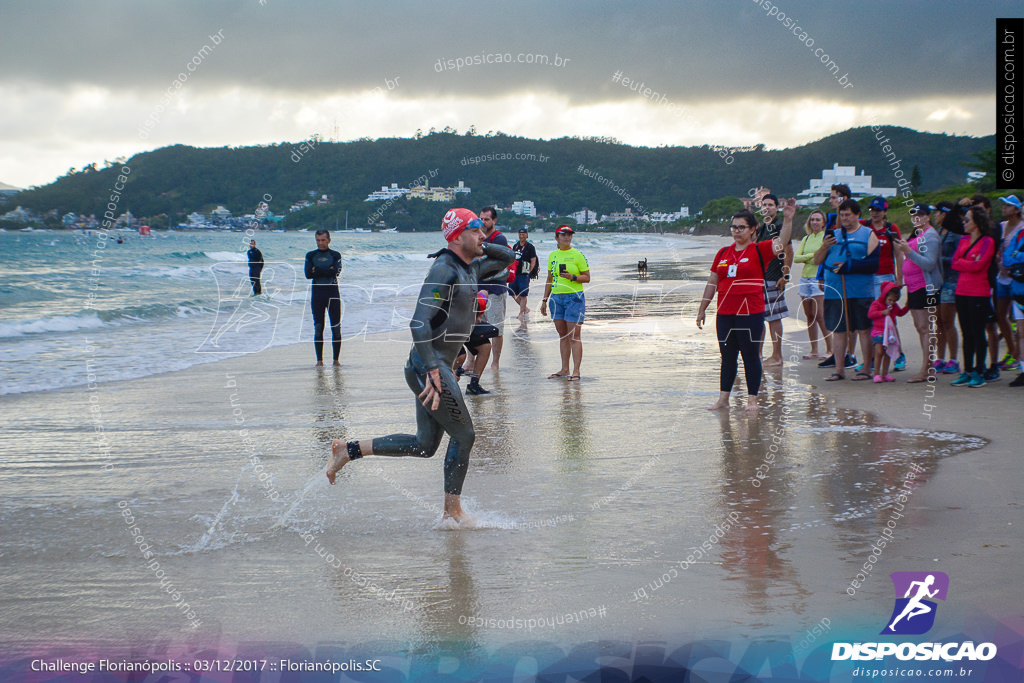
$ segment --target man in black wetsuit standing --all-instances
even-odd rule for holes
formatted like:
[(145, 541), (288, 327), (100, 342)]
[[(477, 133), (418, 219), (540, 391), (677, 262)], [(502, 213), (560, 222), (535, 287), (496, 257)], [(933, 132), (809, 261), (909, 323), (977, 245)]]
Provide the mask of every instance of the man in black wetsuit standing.
[(264, 258), (261, 252), (256, 246), (255, 240), (250, 240), (250, 247), (247, 253), (247, 257), (249, 268), (249, 276), (252, 287), (253, 296), (261, 295), (261, 273), (264, 266)]
[(446, 431), (450, 436), (444, 467), (444, 517), (459, 522), (466, 517), (461, 507), (460, 496), (475, 435), (471, 418), (453, 370), (455, 358), (469, 338), (475, 322), (474, 306), (479, 283), (496, 276), (502, 283), (515, 256), (507, 246), (484, 242), (481, 220), (471, 211), (461, 208), (447, 211), (441, 228), (449, 247), (438, 252), (420, 291), (410, 325), (413, 343), (405, 370), (406, 383), (417, 396), (416, 409), (417, 435), (397, 434), (366, 440), (334, 441), (326, 475), (332, 485), (337, 474), (349, 461), (367, 456), (406, 456), (428, 458), (434, 455)]
[(306, 279), (312, 279), (311, 308), (314, 324), (314, 346), (317, 360), (316, 367), (323, 367), (323, 350), (325, 319), (325, 310), (329, 316), (332, 336), (333, 366), (341, 366), (339, 361), (341, 346), (341, 302), (337, 279), (342, 271), (341, 253), (329, 249), (330, 235), (329, 230), (321, 229), (315, 232), (317, 249), (306, 253), (304, 270)]

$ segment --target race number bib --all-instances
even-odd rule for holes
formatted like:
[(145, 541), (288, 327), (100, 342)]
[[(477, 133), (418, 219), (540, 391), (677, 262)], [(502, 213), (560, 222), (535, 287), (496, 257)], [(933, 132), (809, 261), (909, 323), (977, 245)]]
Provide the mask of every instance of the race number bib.
[(727, 277), (736, 277), (738, 268), (738, 264), (729, 264), (727, 272)]

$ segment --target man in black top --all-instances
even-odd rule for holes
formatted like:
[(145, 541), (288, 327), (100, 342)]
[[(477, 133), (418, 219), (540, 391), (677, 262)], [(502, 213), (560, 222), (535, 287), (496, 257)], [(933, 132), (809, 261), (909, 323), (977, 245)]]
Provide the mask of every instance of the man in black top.
[(328, 230), (320, 229), (315, 234), (317, 249), (307, 253), (305, 259), (305, 277), (312, 280), (311, 309), (314, 322), (314, 346), (317, 360), (316, 367), (323, 367), (323, 337), (325, 322), (325, 309), (330, 318), (334, 366), (341, 366), (339, 361), (341, 346), (341, 302), (337, 279), (340, 275), (342, 268), (341, 254), (329, 248), (331, 238)]
[(367, 455), (432, 458), (446, 432), (450, 437), (444, 464), (444, 517), (460, 522), (466, 516), (461, 507), (460, 496), (475, 435), (472, 420), (453, 369), (456, 357), (470, 338), (475, 320), (475, 305), (479, 283), (503, 278), (514, 257), (509, 247), (484, 242), (482, 223), (472, 211), (461, 208), (446, 212), (441, 229), (449, 247), (438, 252), (421, 288), (410, 324), (413, 343), (405, 370), (406, 385), (417, 395), (416, 408), (417, 435), (397, 434), (366, 440), (334, 441), (326, 475), (332, 485), (338, 472), (350, 461)]
[[(496, 373), (499, 369), (499, 362), (502, 349), (506, 299), (509, 289), (504, 280), (499, 284), (481, 284), (480, 289), (487, 292), (488, 302), (483, 321), (494, 326), (498, 329), (498, 335), (492, 340), (492, 371)], [(481, 210), (479, 219), (483, 225), (483, 235), (486, 243), (508, 246), (508, 240), (497, 228), (496, 222), (497, 216), (497, 211), (495, 207), (489, 206)]]
[(537, 277), (538, 270), (538, 259), (536, 250), (533, 244), (527, 241), (528, 233), (527, 228), (520, 228), (518, 235), (519, 239), (512, 247), (518, 266), (515, 280), (509, 285), (513, 298), (520, 305), (519, 319), (525, 320), (528, 313), (527, 302), (529, 291), (530, 280)]
[(249, 266), (249, 276), (252, 287), (253, 296), (261, 294), (261, 284), (260, 279), (262, 270), (264, 266), (264, 259), (262, 253), (256, 246), (255, 240), (250, 240), (250, 247), (247, 253), (247, 258)]
[[(765, 320), (768, 324), (772, 342), (772, 353), (769, 359), (764, 362), (764, 366), (779, 366), (783, 365), (782, 350), (782, 319), (788, 316), (788, 308), (785, 301), (785, 292), (793, 256), (792, 243), (787, 242), (783, 251), (765, 264)], [(765, 219), (759, 226), (756, 235), (756, 242), (772, 240), (778, 237), (781, 231), (782, 223), (781, 218), (778, 214), (778, 198), (770, 193), (761, 197), (761, 211)]]

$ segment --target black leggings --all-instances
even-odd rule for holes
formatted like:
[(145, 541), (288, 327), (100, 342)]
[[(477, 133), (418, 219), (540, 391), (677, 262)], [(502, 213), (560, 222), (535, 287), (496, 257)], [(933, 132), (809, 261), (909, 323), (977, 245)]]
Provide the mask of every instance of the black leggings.
[(963, 340), (962, 344), (964, 360), (964, 372), (984, 372), (987, 366), (985, 360), (988, 349), (986, 333), (986, 324), (992, 316), (991, 299), (986, 297), (955, 295), (955, 302), (958, 319), (961, 328)]
[[(457, 380), (450, 366), (444, 364), (439, 368), (442, 393), (440, 405), (436, 411), (428, 410), (417, 397), (416, 403), (417, 435), (397, 434), (372, 439), (372, 451), (374, 455), (389, 456), (405, 456), (429, 458), (435, 454), (446, 431), (450, 437), (444, 464), (444, 489), (447, 494), (460, 495), (468, 467), (470, 452), (475, 439), (473, 424)], [(425, 389), (426, 371), (414, 351), (405, 369), (405, 376), (409, 387), (417, 395)]]
[(738, 372), (738, 356), (742, 355), (747, 386), (749, 395), (757, 396), (762, 376), (762, 370), (759, 346), (764, 336), (764, 313), (749, 315), (729, 315), (717, 314), (716, 319), (716, 327), (722, 359), (720, 377), (720, 391), (730, 393)]
[(317, 361), (322, 361), (323, 351), (325, 320), (325, 309), (330, 319), (332, 338), (333, 356), (334, 360), (338, 360), (340, 356), (341, 344), (341, 307), (340, 294), (337, 286), (314, 285), (312, 286), (311, 309), (314, 322), (314, 344)]

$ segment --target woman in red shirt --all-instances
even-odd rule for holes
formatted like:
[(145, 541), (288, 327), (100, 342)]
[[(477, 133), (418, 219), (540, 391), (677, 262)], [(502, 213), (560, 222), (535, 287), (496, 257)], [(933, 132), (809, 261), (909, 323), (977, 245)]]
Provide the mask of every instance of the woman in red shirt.
[(953, 386), (981, 387), (986, 384), (983, 374), (986, 368), (985, 357), (987, 350), (986, 325), (994, 316), (991, 305), (991, 288), (988, 277), (989, 267), (995, 253), (995, 241), (988, 235), (991, 228), (991, 221), (983, 208), (974, 207), (968, 210), (964, 218), (964, 227), (966, 234), (960, 241), (952, 259), (952, 268), (960, 273), (955, 290), (956, 309), (963, 340), (964, 365), (962, 374), (952, 382)]
[(764, 331), (764, 309), (765, 265), (780, 252), (789, 241), (796, 208), (795, 198), (785, 201), (783, 224), (779, 236), (773, 240), (756, 243), (754, 239), (758, 222), (756, 217), (749, 211), (740, 211), (733, 216), (730, 228), (735, 244), (724, 247), (716, 254), (696, 319), (697, 326), (702, 329), (706, 311), (714, 294), (717, 290), (717, 305), (716, 328), (722, 360), (720, 374), (720, 397), (708, 410), (718, 410), (728, 405), (730, 393), (738, 371), (738, 356), (742, 354), (748, 392), (747, 411), (757, 410), (757, 399), (762, 373), (759, 347)]

